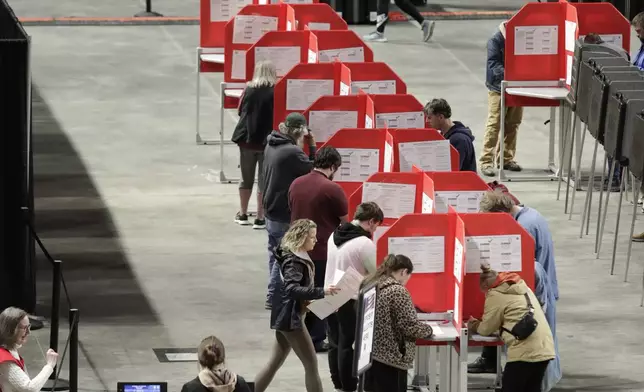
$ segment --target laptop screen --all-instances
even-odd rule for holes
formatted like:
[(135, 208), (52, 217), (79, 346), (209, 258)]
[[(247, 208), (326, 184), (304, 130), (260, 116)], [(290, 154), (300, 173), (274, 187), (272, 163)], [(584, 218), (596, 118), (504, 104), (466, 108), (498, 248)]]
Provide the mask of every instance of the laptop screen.
[(118, 383), (118, 392), (167, 392), (167, 383), (163, 382), (163, 383), (156, 382), (158, 383), (133, 382), (128, 383), (124, 382), (122, 383)]

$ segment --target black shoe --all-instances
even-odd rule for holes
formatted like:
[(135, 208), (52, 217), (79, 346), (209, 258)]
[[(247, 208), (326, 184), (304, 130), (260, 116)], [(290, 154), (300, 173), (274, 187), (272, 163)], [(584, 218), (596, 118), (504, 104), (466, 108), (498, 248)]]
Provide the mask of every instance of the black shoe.
[(504, 170), (515, 172), (520, 172), (523, 170), (521, 166), (517, 163), (515, 161), (511, 161), (509, 162), (504, 164)]
[(243, 214), (239, 212), (238, 212), (235, 217), (235, 219), (234, 221), (239, 224), (245, 226), (250, 225), (251, 223), (248, 219), (248, 218), (247, 214)]
[(315, 349), (316, 353), (325, 353), (329, 351), (329, 344), (326, 342), (322, 342), (315, 345)]
[(478, 357), (473, 363), (468, 364), (468, 373), (475, 374), (482, 374), (486, 373), (491, 374), (496, 374), (496, 368), (495, 364), (490, 363), (490, 361), (486, 360), (482, 357)]
[(272, 308), (272, 304), (271, 300), (266, 300), (265, 305), (265, 309), (267, 310), (271, 310)]
[(259, 230), (264, 229), (266, 228), (266, 224), (265, 219), (255, 219), (253, 223), (253, 229)]

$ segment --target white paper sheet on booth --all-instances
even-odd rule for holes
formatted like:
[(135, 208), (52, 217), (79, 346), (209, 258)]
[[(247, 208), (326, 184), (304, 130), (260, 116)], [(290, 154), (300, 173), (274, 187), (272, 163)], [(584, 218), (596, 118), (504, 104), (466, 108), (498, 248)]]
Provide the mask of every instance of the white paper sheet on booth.
[(233, 50), (232, 53), (231, 76), (234, 79), (246, 80), (246, 50)]
[(319, 50), (319, 62), (322, 63), (334, 62), (336, 59), (341, 61), (349, 63), (354, 62), (364, 62), (364, 47), (352, 47), (350, 48), (343, 48), (335, 49)]
[(384, 165), (383, 172), (392, 172), (393, 170), (393, 147), (390, 143), (385, 143), (384, 150)]
[(342, 165), (334, 177), (334, 181), (349, 182), (362, 182), (366, 181), (368, 177), (377, 172), (379, 167), (379, 149), (363, 149), (341, 148), (336, 148), (342, 158)]
[(378, 183), (367, 182), (363, 184), (362, 202), (375, 202), (382, 209), (385, 218), (391, 218), (398, 219), (403, 215), (413, 213), (414, 211), (416, 188), (415, 184)]
[(325, 142), (339, 130), (345, 128), (357, 128), (358, 112), (356, 111), (310, 111), (308, 125), (311, 130), (316, 142)]
[(480, 202), (484, 193), (483, 191), (435, 191), (435, 203), (436, 213), (448, 213), (448, 206), (452, 206), (458, 213), (475, 213), (480, 211)]
[(365, 115), (365, 128), (372, 129), (373, 127), (373, 121), (371, 117), (367, 115)]
[(317, 56), (316, 52), (310, 49), (308, 51), (308, 63), (316, 63), (317, 61)]
[(398, 144), (399, 148), (400, 164), (400, 172), (410, 172), (413, 164), (425, 171), (435, 171), (440, 172), (447, 171), (451, 171), (451, 149), (449, 140), (438, 140), (434, 141), (404, 142)]
[(454, 263), (454, 275), (456, 279), (459, 284), (461, 281), (461, 276), (462, 274), (464, 250), (463, 246), (458, 238), (455, 239)]
[(432, 213), (433, 211), (434, 202), (427, 194), (423, 193), (422, 193), (422, 206), (421, 213)]
[(273, 46), (269, 47), (255, 47), (255, 61), (257, 62), (267, 60), (271, 62), (275, 65), (277, 74), (278, 77), (282, 77), (293, 67), (301, 62), (301, 48), (296, 46), (280, 47), (282, 46), (276, 47)]
[(567, 51), (574, 52), (575, 48), (575, 43), (576, 39), (575, 34), (577, 26), (576, 22), (565, 20), (565, 50)]
[(318, 22), (309, 22), (308, 25), (309, 30), (331, 30), (331, 26), (330, 23)]
[(465, 238), (466, 246), (466, 273), (478, 273), (481, 271), (480, 267), (483, 262), (489, 263), (493, 270), (500, 272), (517, 272), (522, 270), (522, 264), (521, 235), (493, 235), (491, 236), (469, 236)]
[(376, 243), (381, 236), (391, 227), (389, 226), (378, 226), (375, 231), (375, 232), (372, 237), (373, 242)]
[(360, 88), (366, 93), (369, 94), (396, 94), (396, 80), (381, 80), (379, 81), (353, 81), (351, 85), (352, 90), (352, 94), (357, 94)]
[(407, 256), (412, 262), (414, 266), (414, 273), (442, 273), (445, 269), (445, 236), (419, 236), (417, 237), (389, 237), (388, 242), (388, 254), (401, 254)]
[(278, 17), (251, 15), (238, 15), (234, 17), (233, 40), (233, 44), (255, 44), (266, 32), (277, 30), (278, 22)]
[(423, 112), (406, 112), (402, 113), (381, 113), (376, 115), (376, 122), (377, 128), (400, 128), (419, 129), (424, 128), (424, 117)]
[(558, 54), (558, 26), (517, 26), (515, 29), (515, 42), (514, 49), (515, 55), (554, 55)]
[(252, 0), (211, 0), (211, 22), (219, 21), (223, 21), (227, 22), (236, 15), (237, 15), (240, 10), (247, 5), (254, 3)]
[(364, 277), (356, 270), (352, 267), (350, 267), (345, 271), (336, 270), (333, 281), (335, 286), (341, 290), (337, 294), (330, 296), (326, 296), (322, 299), (316, 300), (312, 302), (308, 305), (308, 309), (316, 315), (319, 319), (323, 320), (351, 299), (357, 295), (360, 288), (360, 285)]
[(287, 79), (287, 86), (286, 109), (290, 111), (293, 110), (305, 110), (320, 97), (326, 95), (333, 95), (333, 80), (329, 79)]

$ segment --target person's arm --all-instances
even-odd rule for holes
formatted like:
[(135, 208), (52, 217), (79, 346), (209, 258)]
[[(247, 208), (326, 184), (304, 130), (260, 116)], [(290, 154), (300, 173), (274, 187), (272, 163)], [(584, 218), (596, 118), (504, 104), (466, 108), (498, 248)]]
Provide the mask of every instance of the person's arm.
[(364, 267), (368, 274), (372, 274), (376, 272), (377, 268), (377, 249), (375, 243), (372, 241), (366, 241), (365, 245), (361, 248), (361, 259)]
[(304, 287), (299, 284), (302, 281), (305, 267), (290, 262), (286, 262), (283, 272), (284, 290), (286, 298), (287, 297), (298, 300), (312, 300), (324, 298), (324, 288), (318, 287)]
[(504, 77), (504, 65), (503, 50), (501, 42), (493, 37), (488, 41), (487, 48), (487, 67), (491, 70), (494, 77), (495, 81), (502, 81)]
[(500, 330), (503, 323), (503, 308), (494, 297), (498, 295), (505, 295), (498, 293), (489, 293), (486, 297), (484, 308), (484, 313), (481, 321), (474, 323), (475, 332), (483, 336), (488, 336)]
[(534, 293), (538, 300), (545, 314), (547, 309), (548, 297), (548, 293), (547, 276), (541, 264), (535, 261), (535, 271), (534, 275), (535, 279), (535, 289)]
[(32, 379), (16, 364), (12, 362), (5, 362), (0, 365), (0, 374), (3, 374), (6, 378), (7, 382), (15, 392), (39, 392), (43, 387), (53, 371), (53, 367), (48, 364), (45, 365), (37, 376)]
[(339, 219), (342, 223), (347, 222), (348, 216), (348, 201), (344, 192), (342, 188), (339, 185), (335, 187), (333, 195), (332, 195), (335, 206), (335, 214)]
[(297, 177), (307, 174), (312, 170), (313, 166), (313, 161), (308, 158), (302, 149), (296, 146), (292, 146), (297, 150), (293, 156), (291, 160), (292, 169), (295, 173)]
[(246, 90), (245, 88), (239, 100), (238, 109), (238, 116), (241, 116), (244, 106), (246, 94)]
[(465, 158), (466, 154), (462, 153), (467, 147), (465, 144), (466, 143), (463, 139), (462, 137), (453, 137), (449, 139), (450, 144), (456, 149), (459, 154), (459, 170), (463, 170), (462, 169), (465, 163)]
[(392, 303), (392, 306), (389, 310), (395, 315), (393, 319), (396, 321), (396, 331), (402, 334), (404, 339), (408, 341), (413, 341), (419, 339), (432, 337), (433, 331), (431, 327), (417, 319), (417, 313), (412, 301), (411, 297), (407, 289), (399, 285), (391, 286), (391, 290), (396, 290), (392, 295), (400, 296), (402, 300), (400, 302)]

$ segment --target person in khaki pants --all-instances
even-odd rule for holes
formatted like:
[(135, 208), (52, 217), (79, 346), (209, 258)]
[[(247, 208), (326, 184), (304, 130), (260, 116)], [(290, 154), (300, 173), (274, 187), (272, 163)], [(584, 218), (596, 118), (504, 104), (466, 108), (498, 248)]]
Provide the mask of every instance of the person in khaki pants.
[[(496, 33), (489, 40), (487, 46), (486, 86), (488, 87), (488, 116), (484, 138), (483, 150), (479, 160), (481, 172), (487, 176), (494, 176), (496, 172), (495, 158), (499, 152), (499, 137), (501, 121), (500, 115), (501, 107), (501, 83), (504, 78), (505, 27), (507, 22), (503, 22)], [(503, 166), (504, 170), (515, 171), (522, 171), (521, 166), (514, 160), (516, 151), (517, 131), (522, 119), (523, 107), (507, 107), (505, 117), (505, 132)]]

